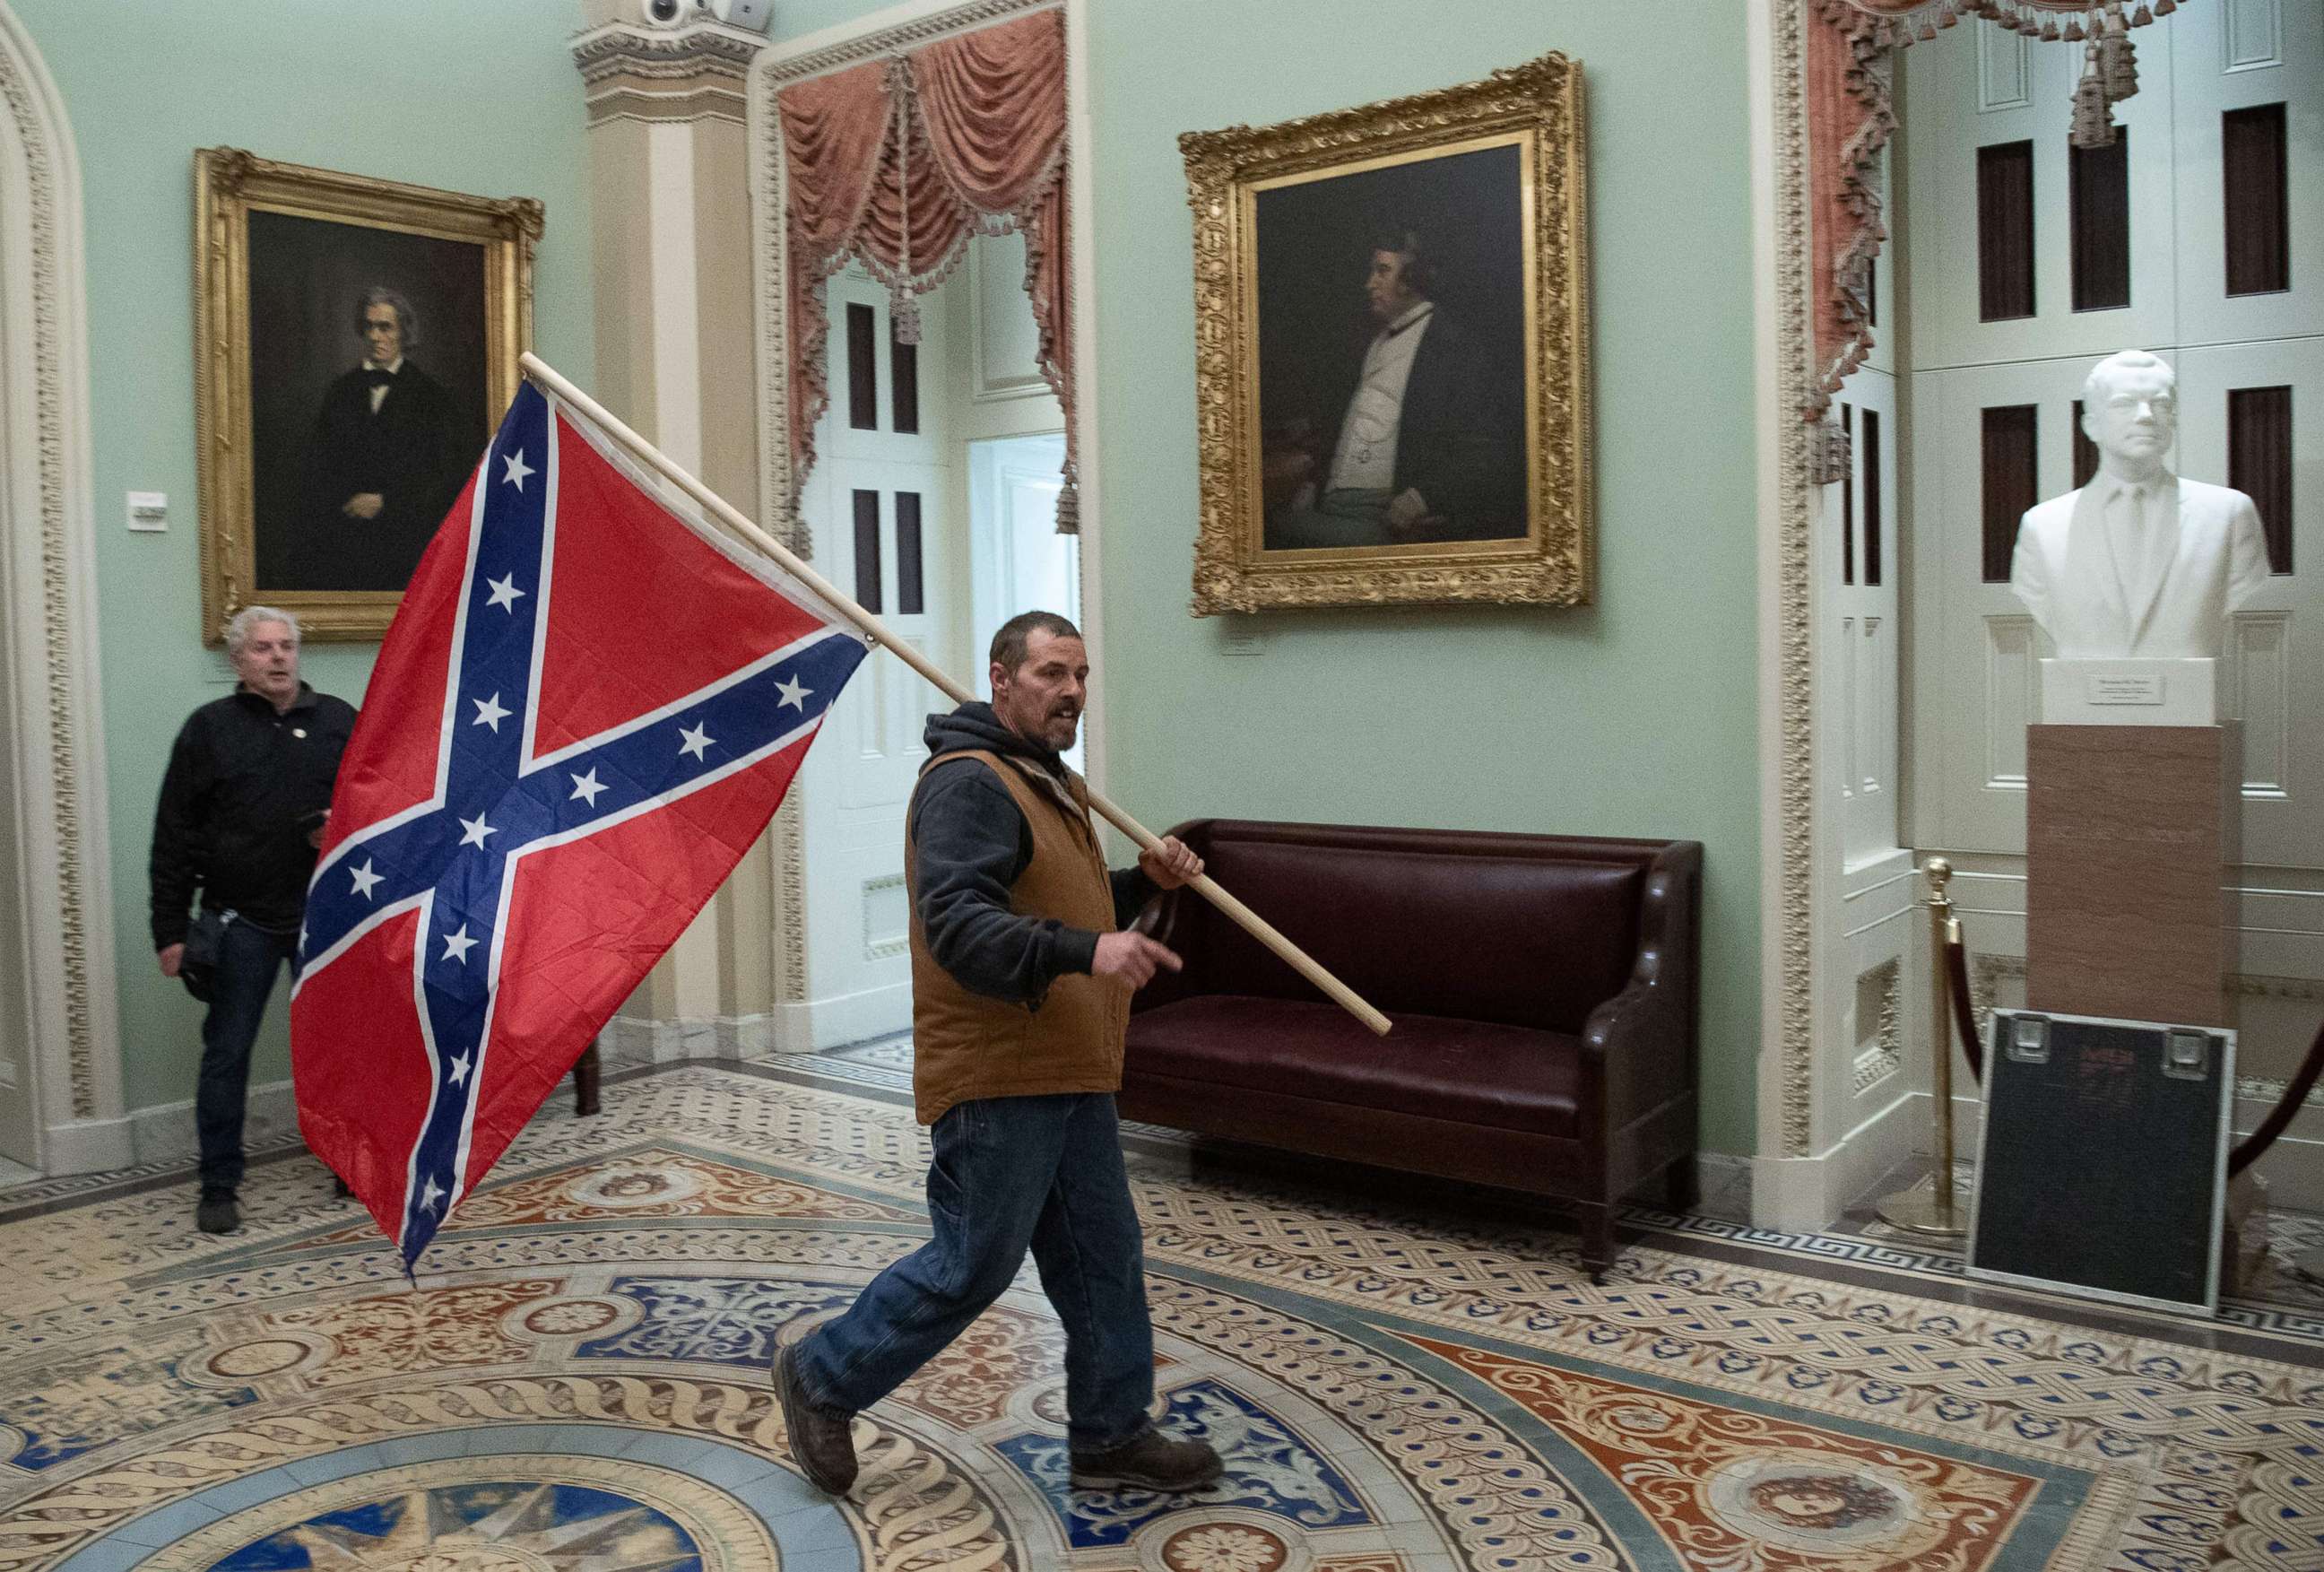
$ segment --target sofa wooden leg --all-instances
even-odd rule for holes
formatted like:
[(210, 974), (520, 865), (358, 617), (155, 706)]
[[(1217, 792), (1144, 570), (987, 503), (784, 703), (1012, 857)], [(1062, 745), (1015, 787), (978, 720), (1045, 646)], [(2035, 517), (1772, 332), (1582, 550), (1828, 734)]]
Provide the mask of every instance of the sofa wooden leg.
[(1578, 1207), (1582, 1237), (1583, 1263), (1589, 1270), (1592, 1284), (1603, 1283), (1605, 1272), (1614, 1264), (1616, 1252), (1613, 1224), (1613, 1208), (1609, 1206), (1581, 1202)]
[(1665, 1170), (1664, 1177), (1665, 1209), (1675, 1214), (1691, 1215), (1701, 1200), (1699, 1169), (1694, 1158), (1690, 1155), (1676, 1160)]

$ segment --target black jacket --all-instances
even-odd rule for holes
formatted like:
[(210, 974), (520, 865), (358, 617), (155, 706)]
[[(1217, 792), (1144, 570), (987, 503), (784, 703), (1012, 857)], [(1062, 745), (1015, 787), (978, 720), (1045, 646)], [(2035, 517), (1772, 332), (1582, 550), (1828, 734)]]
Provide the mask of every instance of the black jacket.
[[(1010, 909), (1011, 889), (1033, 855), (1032, 831), (1005, 786), (980, 763), (970, 762), (929, 771), (915, 792), (909, 815), (918, 875), (913, 896), (933, 958), (964, 987), (989, 996), (1038, 1006), (1055, 977), (1092, 971), (1098, 934), (1055, 920), (1018, 915)], [(1063, 781), (1065, 768), (1057, 754), (1041, 749), (1005, 726), (986, 703), (974, 702), (928, 719), (924, 740), (934, 757), (975, 749), (1021, 758)], [(1126, 926), (1157, 892), (1156, 884), (1135, 866), (1111, 874), (1117, 924)]]
[(303, 684), (291, 708), (278, 717), (271, 702), (244, 689), (197, 708), (182, 726), (173, 746), (156, 813), (150, 864), (152, 937), (156, 951), (185, 940), (196, 892), (207, 908), (235, 911), (255, 926), (286, 933), (298, 929), (317, 854), (306, 839), (317, 812), (328, 808), (337, 767), (356, 717), (352, 706)]
[[(1525, 477), (1519, 429), (1522, 425), (1522, 382), (1513, 389), (1487, 386), (1477, 353), (1458, 319), (1440, 308), (1433, 313), (1414, 359), (1403, 397), (1392, 491), (1416, 490), (1446, 525), (1438, 539), (1488, 539), (1525, 532)], [(1319, 480), (1327, 480), (1344, 417), (1360, 382), (1361, 367), (1371, 341), (1369, 337), (1354, 356), (1351, 374), (1335, 384), (1323, 425), (1331, 442), (1321, 449)]]
[[(359, 368), (337, 378), (327, 392), (310, 442), (305, 509), (291, 551), (290, 588), (322, 590), (402, 590), (483, 448), (482, 433), (464, 432), (450, 393), (407, 357), (376, 413), (370, 409), (371, 375)], [(352, 495), (381, 494), (383, 510), (371, 521), (350, 518), (341, 511)]]

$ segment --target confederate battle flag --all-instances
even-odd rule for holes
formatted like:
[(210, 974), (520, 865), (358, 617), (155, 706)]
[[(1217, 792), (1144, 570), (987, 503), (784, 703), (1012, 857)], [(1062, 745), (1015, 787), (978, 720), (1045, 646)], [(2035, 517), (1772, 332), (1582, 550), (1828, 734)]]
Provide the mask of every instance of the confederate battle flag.
[(327, 839), (310, 888), (290, 1021), (297, 1106), (308, 1144), (348, 1182), (410, 1263), (764, 829), (836, 694), (867, 652), (866, 642), (809, 590), (718, 532), (674, 490), (621, 457), (587, 421), (527, 383), (417, 569), (385, 642), (337, 783)]

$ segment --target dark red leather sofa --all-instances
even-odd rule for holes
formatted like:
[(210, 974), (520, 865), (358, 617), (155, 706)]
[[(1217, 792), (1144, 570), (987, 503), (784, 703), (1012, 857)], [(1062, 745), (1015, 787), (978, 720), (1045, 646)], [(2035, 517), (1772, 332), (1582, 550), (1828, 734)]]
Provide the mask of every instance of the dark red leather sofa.
[(1696, 1134), (1700, 843), (1202, 819), (1176, 828), (1217, 880), (1391, 1018), (1396, 1030), (1381, 1039), (1329, 1001), (1191, 890), (1163, 895), (1141, 923), (1184, 957), (1185, 970), (1160, 976), (1133, 999), (1120, 1105), (1124, 1117), (1286, 1150), (1561, 1197), (1573, 1204), (1593, 1277), (1613, 1262), (1612, 1208), (1645, 1181), (1664, 1174), (1674, 1205), (1691, 1204)]

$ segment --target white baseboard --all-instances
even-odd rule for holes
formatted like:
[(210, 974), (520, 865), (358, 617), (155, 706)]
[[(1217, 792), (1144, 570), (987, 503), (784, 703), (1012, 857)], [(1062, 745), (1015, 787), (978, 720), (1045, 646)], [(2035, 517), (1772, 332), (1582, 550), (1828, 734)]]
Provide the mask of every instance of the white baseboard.
[(601, 1054), (608, 1067), (621, 1068), (696, 1059), (755, 1059), (779, 1055), (818, 1052), (893, 1035), (910, 1028), (911, 992), (908, 984), (899, 984), (833, 997), (777, 1005), (773, 1011), (738, 1017), (660, 1019), (616, 1014), (600, 1034)]
[(890, 1036), (908, 1030), (911, 1024), (911, 989), (906, 982), (854, 993), (777, 1006), (773, 1053), (818, 1052)]
[(1752, 1220), (1757, 1226), (1787, 1232), (1814, 1232), (1830, 1225), (1886, 1173), (1907, 1159), (1928, 1129), (1925, 1095), (1903, 1096), (1855, 1128), (1823, 1153), (1799, 1159), (1761, 1158), (1752, 1160)]
[(135, 1133), (131, 1117), (109, 1120), (76, 1122), (49, 1126), (42, 1133), (41, 1152), (43, 1174), (52, 1177), (108, 1171), (135, 1165)]
[[(182, 1164), (197, 1161), (199, 1148), (193, 1103), (189, 1100), (135, 1110), (125, 1122), (132, 1129), (132, 1162), (137, 1166)], [(291, 1081), (285, 1080), (250, 1087), (248, 1091), (244, 1141), (245, 1151), (272, 1146), (297, 1138), (298, 1127)]]

